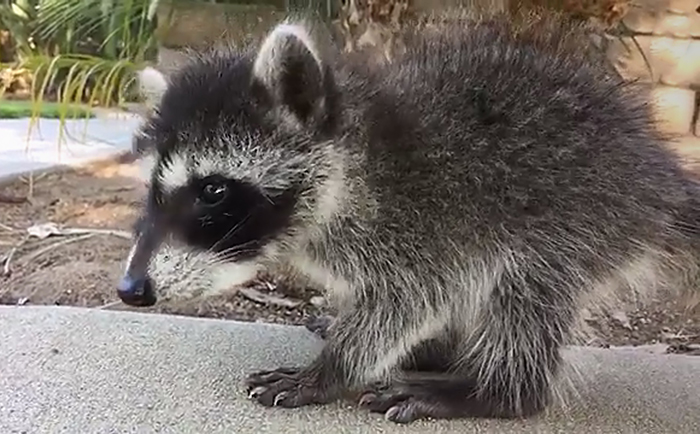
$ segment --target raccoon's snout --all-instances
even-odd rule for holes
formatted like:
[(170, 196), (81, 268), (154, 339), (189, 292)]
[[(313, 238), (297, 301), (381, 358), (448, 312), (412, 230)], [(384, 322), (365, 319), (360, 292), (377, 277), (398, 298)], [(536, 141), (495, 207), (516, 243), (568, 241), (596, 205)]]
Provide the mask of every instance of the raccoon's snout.
[(157, 299), (153, 282), (149, 277), (147, 272), (149, 262), (161, 243), (163, 236), (163, 231), (152, 219), (148, 219), (141, 222), (139, 234), (133, 246), (127, 261), (125, 273), (117, 287), (117, 293), (120, 299), (127, 305), (141, 307), (151, 306), (155, 304)]
[(139, 278), (134, 278), (126, 274), (122, 279), (119, 284), (117, 289), (118, 295), (122, 302), (128, 305), (136, 307), (145, 307), (152, 306), (156, 303), (157, 299), (155, 295), (154, 286), (151, 279), (147, 277)]

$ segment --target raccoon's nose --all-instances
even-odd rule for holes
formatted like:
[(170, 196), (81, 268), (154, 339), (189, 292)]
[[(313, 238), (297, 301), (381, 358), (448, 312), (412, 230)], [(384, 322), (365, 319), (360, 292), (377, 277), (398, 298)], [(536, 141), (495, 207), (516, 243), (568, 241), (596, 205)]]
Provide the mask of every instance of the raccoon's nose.
[(118, 295), (122, 302), (130, 306), (139, 307), (144, 307), (153, 306), (156, 302), (157, 299), (155, 295), (154, 286), (150, 278), (146, 277), (142, 278), (134, 278), (128, 275), (123, 277), (117, 288)]

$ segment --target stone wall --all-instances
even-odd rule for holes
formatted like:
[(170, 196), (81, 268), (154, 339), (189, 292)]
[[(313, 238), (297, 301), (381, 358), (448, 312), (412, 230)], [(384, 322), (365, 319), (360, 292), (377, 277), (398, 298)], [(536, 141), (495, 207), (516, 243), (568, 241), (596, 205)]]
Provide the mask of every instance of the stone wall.
[(654, 84), (655, 111), (662, 129), (670, 133), (688, 136), (695, 135), (700, 137), (700, 126), (697, 122), (698, 99), (700, 84), (700, 0), (635, 0), (623, 20), (630, 34), (617, 39), (612, 39), (607, 53), (612, 62), (625, 78), (642, 80)]
[[(158, 68), (165, 71), (175, 69), (184, 60), (183, 49), (188, 48), (200, 49), (224, 41), (240, 42), (245, 39), (255, 39), (264, 35), (270, 27), (284, 16), (289, 0), (241, 0), (241, 4), (221, 4), (167, 0), (160, 2), (157, 10), (158, 24), (156, 35), (159, 42)], [(411, 7), (418, 14), (459, 6), (474, 9), (497, 11), (506, 11), (509, 0), (410, 0)], [(367, 32), (366, 22), (353, 23), (359, 28), (351, 38), (372, 39), (371, 31)], [(334, 22), (338, 36), (347, 37), (342, 19)], [(357, 1), (350, 0), (345, 2), (347, 8)], [(397, 3), (406, 3), (406, 0), (397, 0)], [(380, 43), (384, 42), (379, 34)]]
[[(700, 122), (697, 115), (700, 93), (700, 0), (634, 0), (627, 3), (628, 11), (622, 21), (628, 30), (624, 36), (610, 38), (607, 56), (624, 77), (653, 83), (654, 109), (663, 130), (675, 134), (700, 137)], [(227, 40), (236, 41), (262, 36), (271, 26), (285, 15), (285, 0), (268, 0), (238, 5), (189, 3), (179, 0), (175, 8), (169, 1), (161, 1), (158, 11), (159, 68), (166, 71), (176, 67), (183, 61), (182, 48), (189, 47), (197, 49)], [(421, 12), (459, 5), (472, 7), (476, 4), (487, 4), (490, 8), (504, 10), (508, 0), (412, 0), (413, 8)]]
[(166, 71), (177, 68), (184, 58), (182, 51), (186, 48), (197, 50), (225, 42), (238, 43), (247, 39), (264, 34), (272, 25), (285, 16), (285, 0), (268, 0), (235, 4), (224, 4), (178, 1), (160, 1), (157, 11), (158, 27), (155, 33), (159, 43), (158, 58), (157, 62), (159, 69)]

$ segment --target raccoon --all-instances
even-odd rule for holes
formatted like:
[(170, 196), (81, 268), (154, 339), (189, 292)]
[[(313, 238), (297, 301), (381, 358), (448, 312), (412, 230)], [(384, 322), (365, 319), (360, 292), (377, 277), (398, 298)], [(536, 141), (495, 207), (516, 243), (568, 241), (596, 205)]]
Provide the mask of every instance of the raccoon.
[(530, 25), (517, 27), (504, 16), (405, 31), (403, 52), (387, 64), (367, 66), (360, 55), (345, 55), (324, 39), (322, 28), (293, 18), (277, 24), (259, 44), (202, 51), (169, 77), (148, 71), (162, 87), (156, 109), (138, 134), (155, 150), (148, 195), (134, 230), (135, 239), (118, 292), (123, 302), (135, 306), (210, 296), (252, 279), (259, 271), (283, 267), (297, 271), (325, 289), (337, 315), (327, 329), (323, 350), (310, 365), (251, 373), (245, 382), (250, 397), (264, 406), (297, 407), (330, 403), (349, 391), (357, 391), (359, 406), (401, 424), (424, 418), (510, 418), (537, 415), (550, 404), (562, 369), (561, 349), (572, 341), (581, 309), (591, 301), (659, 291), (693, 291), (697, 282), (700, 246), (698, 232), (698, 185), (684, 170), (655, 125), (644, 87), (624, 82), (585, 54), (583, 29), (543, 15)]

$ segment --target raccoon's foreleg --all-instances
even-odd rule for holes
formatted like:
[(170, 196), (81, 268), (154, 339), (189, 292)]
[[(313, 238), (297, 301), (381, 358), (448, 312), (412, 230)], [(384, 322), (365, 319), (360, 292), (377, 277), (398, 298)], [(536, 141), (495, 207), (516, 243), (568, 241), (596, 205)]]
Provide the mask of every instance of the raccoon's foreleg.
[[(257, 373), (248, 377), (247, 384), (250, 396), (265, 406), (297, 407), (306, 405), (326, 403), (336, 399), (345, 390), (364, 387), (369, 383), (381, 380), (389, 380), (403, 362), (418, 345), (438, 335), (443, 331), (448, 315), (430, 314), (437, 309), (421, 309), (414, 305), (397, 310), (378, 300), (366, 299), (356, 304), (352, 311), (341, 312), (328, 332), (325, 346), (316, 360), (306, 367), (297, 369), (282, 368), (277, 370)], [(406, 299), (401, 297), (397, 295), (397, 299)]]
[[(400, 368), (407, 371), (444, 372), (448, 369), (454, 357), (455, 344), (459, 341), (454, 336), (447, 334), (437, 339), (429, 340), (420, 344), (410, 352), (410, 356), (401, 363)], [(326, 339), (328, 335), (328, 331), (336, 318), (330, 315), (319, 315), (308, 318), (305, 324), (306, 329), (313, 333), (321, 339)]]
[(531, 275), (506, 280), (494, 289), (485, 309), (479, 327), (462, 342), (450, 369), (443, 372), (405, 372), (383, 387), (367, 391), (360, 399), (360, 405), (374, 412), (384, 413), (388, 419), (398, 423), (406, 423), (428, 417), (437, 419), (471, 417), (501, 418), (526, 417), (538, 413), (550, 403), (552, 383), (560, 365), (559, 349), (568, 335), (573, 319), (575, 304), (573, 296), (580, 288), (568, 286), (565, 279), (552, 279), (552, 276)]
[(321, 315), (317, 316), (313, 316), (307, 319), (305, 323), (305, 327), (310, 331), (322, 339), (327, 339), (328, 331), (334, 320), (334, 317), (327, 315)]

